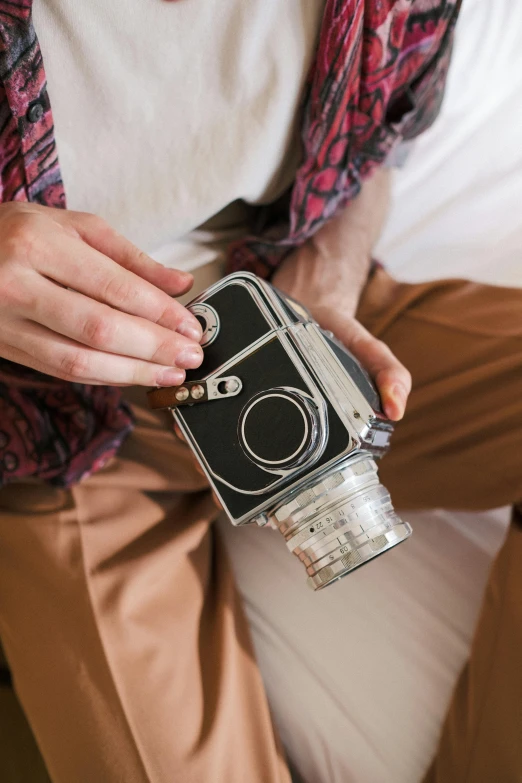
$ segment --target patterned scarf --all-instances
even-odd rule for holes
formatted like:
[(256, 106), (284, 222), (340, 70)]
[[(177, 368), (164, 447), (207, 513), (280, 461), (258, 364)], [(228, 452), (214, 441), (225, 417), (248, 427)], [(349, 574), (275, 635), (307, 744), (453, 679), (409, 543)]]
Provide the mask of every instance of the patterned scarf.
[[(462, 0), (327, 0), (315, 61), (310, 72), (302, 112), (302, 162), (290, 192), (275, 204), (260, 211), (254, 235), (230, 247), (230, 270), (246, 269), (267, 277), (291, 250), (301, 244), (359, 192), (362, 180), (384, 161), (400, 140), (412, 138), (433, 123), (439, 109), (450, 58), (453, 31)], [(102, 467), (115, 453), (132, 428), (132, 416), (118, 389), (67, 383), (0, 358), (0, 483), (36, 477), (59, 486), (71, 485)], [(64, 209), (65, 197), (54, 136), (52, 115), (42, 57), (31, 19), (32, 0), (0, 0), (0, 201), (30, 201)]]

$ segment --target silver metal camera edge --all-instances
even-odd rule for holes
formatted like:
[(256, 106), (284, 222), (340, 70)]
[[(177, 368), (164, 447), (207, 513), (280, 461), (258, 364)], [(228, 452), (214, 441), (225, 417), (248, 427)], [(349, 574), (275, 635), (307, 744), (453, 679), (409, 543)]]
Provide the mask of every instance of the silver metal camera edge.
[[(233, 280), (235, 284), (245, 286), (270, 325), (271, 331), (223, 364), (212, 373), (200, 379), (211, 381), (229, 373), (242, 357), (248, 355), (273, 338), (276, 331), (286, 352), (312, 392), (312, 397), (318, 409), (322, 429), (321, 438), (322, 447), (314, 455), (314, 463), (318, 460), (326, 442), (328, 427), (323, 397), (317, 386), (322, 386), (348, 432), (350, 441), (345, 453), (333, 459), (328, 463), (307, 473), (307, 484), (311, 483), (360, 447), (364, 436), (371, 428), (374, 417), (373, 410), (357, 386), (348, 376), (339, 361), (325, 343), (319, 327), (312, 321), (305, 324), (291, 320), (279, 297), (272, 288), (254, 275), (246, 272), (228, 276), (225, 281), (219, 281), (194, 300), (193, 305), (206, 300)], [(277, 471), (282, 477), (269, 488), (272, 495), (268, 508), (266, 501), (260, 504), (242, 517), (229, 519), (236, 526), (256, 522), (261, 525), (266, 523), (283, 498), (289, 497), (288, 479), (294, 474), (296, 478), (306, 470), (306, 463), (296, 469)], [(212, 482), (218, 481), (243, 494), (256, 495), (266, 494), (266, 489), (250, 492), (241, 490), (225, 481), (212, 469), (177, 411), (171, 410), (175, 420), (197, 455), (205, 473)], [(316, 367), (316, 378), (312, 377), (299, 357), (300, 353), (311, 355)], [(309, 314), (297, 304), (296, 310), (299, 317), (310, 318)], [(260, 288), (281, 323), (276, 319), (259, 292)], [(279, 491), (273, 494), (279, 485), (283, 485)], [(220, 499), (219, 490), (215, 487), (216, 493)], [(344, 398), (349, 400), (348, 406)]]

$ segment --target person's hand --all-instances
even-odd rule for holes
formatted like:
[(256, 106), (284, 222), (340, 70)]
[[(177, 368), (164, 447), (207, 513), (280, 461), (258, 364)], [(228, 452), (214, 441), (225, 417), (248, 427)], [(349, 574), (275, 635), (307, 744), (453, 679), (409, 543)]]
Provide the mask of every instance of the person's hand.
[(411, 377), (409, 372), (398, 360), (386, 344), (372, 336), (354, 317), (364, 281), (359, 271), (368, 267), (368, 263), (359, 263), (356, 258), (352, 266), (348, 257), (340, 261), (322, 257), (314, 242), (308, 242), (286, 259), (274, 275), (271, 283), (304, 305), (321, 327), (332, 332), (342, 342), (374, 379), (380, 393), (385, 413), (391, 420), (399, 420), (403, 416), (411, 386)]
[(162, 267), (94, 215), (21, 203), (0, 204), (0, 356), (64, 380), (87, 384), (168, 386), (182, 384), (186, 369), (199, 367), (203, 354), (199, 343), (202, 333), (199, 323), (189, 311), (171, 297), (188, 292), (194, 280), (190, 274)]

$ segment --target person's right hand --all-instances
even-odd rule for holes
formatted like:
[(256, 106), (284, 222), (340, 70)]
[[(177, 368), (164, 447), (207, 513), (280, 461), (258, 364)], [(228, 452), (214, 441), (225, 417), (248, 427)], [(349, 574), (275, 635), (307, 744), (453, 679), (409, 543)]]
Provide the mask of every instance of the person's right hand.
[(87, 384), (166, 386), (182, 384), (186, 369), (198, 367), (204, 357), (199, 342), (202, 334), (200, 324), (189, 311), (171, 297), (188, 292), (193, 282), (191, 274), (162, 267), (94, 215), (45, 207), (33, 204), (12, 202), (0, 205), (0, 356), (64, 380)]

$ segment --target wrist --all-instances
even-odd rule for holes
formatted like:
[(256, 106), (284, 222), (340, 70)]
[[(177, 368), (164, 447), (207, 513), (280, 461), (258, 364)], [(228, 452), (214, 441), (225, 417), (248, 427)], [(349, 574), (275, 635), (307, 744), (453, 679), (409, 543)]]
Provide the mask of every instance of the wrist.
[(310, 240), (286, 259), (274, 275), (273, 282), (280, 289), (305, 305), (313, 314), (326, 308), (340, 309), (348, 315), (354, 315), (362, 290), (366, 283), (371, 263), (370, 257), (362, 245), (345, 249), (343, 255), (331, 253), (328, 249)]
[(313, 249), (318, 263), (326, 265), (336, 265), (346, 267), (348, 263), (353, 272), (361, 271), (361, 276), (364, 277), (364, 271), (372, 252), (374, 243), (372, 235), (363, 225), (351, 225), (347, 231), (346, 226), (332, 223), (328, 223), (312, 236), (309, 241)]
[(353, 231), (342, 245), (332, 241), (331, 235), (316, 235), (310, 239), (312, 249), (310, 256), (311, 262), (315, 268), (318, 275), (326, 281), (330, 281), (332, 288), (335, 282), (336, 289), (331, 291), (343, 298), (347, 293), (346, 287), (353, 291), (358, 298), (368, 278), (371, 265), (372, 244), (364, 231)]
[(327, 308), (339, 308), (348, 315), (354, 315), (362, 290), (366, 284), (371, 267), (372, 252), (383, 225), (389, 199), (390, 176), (388, 171), (379, 170), (363, 183), (359, 195), (320, 228), (307, 242), (288, 257), (274, 276), (274, 283), (289, 294), (299, 300), (313, 312)]

